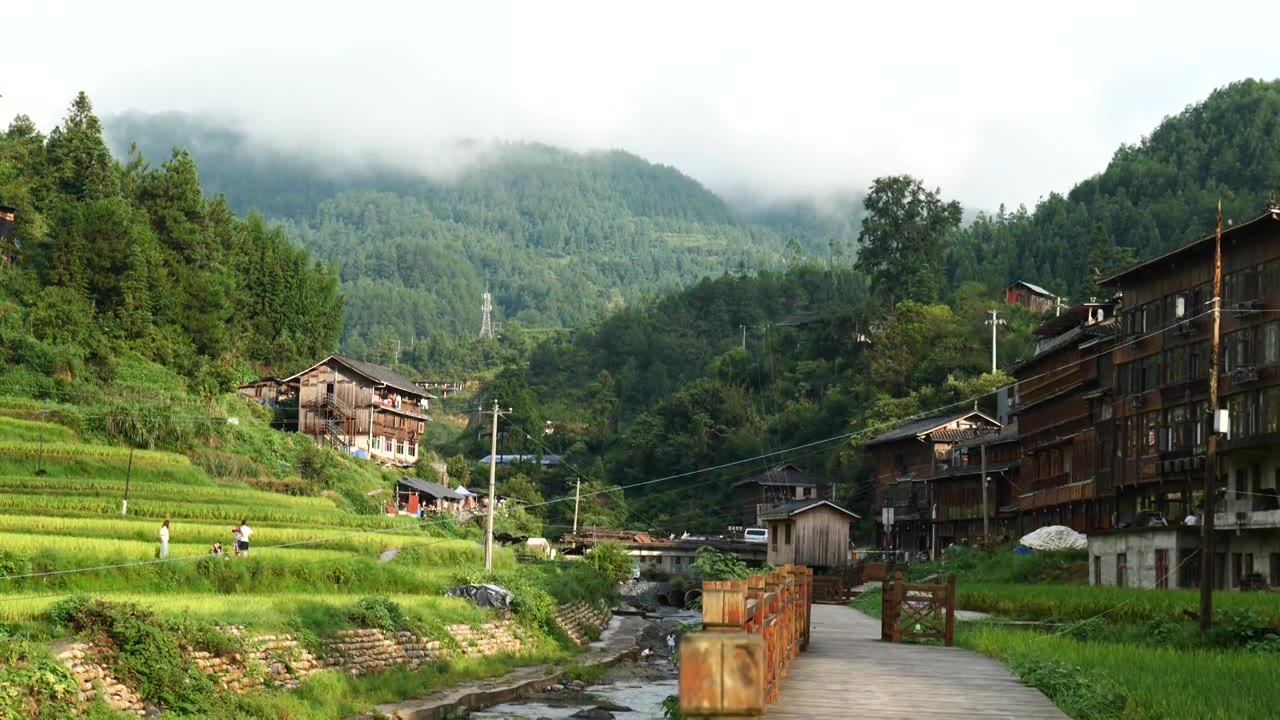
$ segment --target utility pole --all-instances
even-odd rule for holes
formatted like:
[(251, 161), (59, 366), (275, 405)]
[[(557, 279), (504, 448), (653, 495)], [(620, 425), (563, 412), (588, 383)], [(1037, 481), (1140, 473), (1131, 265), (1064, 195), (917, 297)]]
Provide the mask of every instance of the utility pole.
[(126, 480), (126, 486), (122, 503), (122, 515), (127, 515), (127, 506), (131, 477), (131, 473), (133, 462), (134, 449), (131, 445)]
[(486, 574), (491, 574), (492, 570), (493, 538), (493, 530), (496, 495), (496, 480), (498, 421), (500, 413), (498, 404), (495, 400), (493, 408), (493, 419), (491, 439), (491, 447), (489, 485), (486, 532), (484, 549)]
[(745, 352), (746, 346), (746, 325), (740, 325), (742, 335), (741, 346)]
[(580, 499), (581, 479), (578, 479), (576, 484), (573, 529), (573, 533), (576, 535), (578, 524), (579, 505)]
[(993, 375), (997, 372), (997, 327), (1006, 323), (1006, 321), (998, 318), (998, 311), (993, 309), (987, 312), (991, 317), (984, 322), (992, 327), (991, 345), (991, 371)]
[(1220, 356), (1220, 319), (1222, 280), (1221, 245), (1221, 201), (1219, 199), (1215, 235), (1214, 272), (1212, 326), (1209, 383), (1209, 431), (1207, 441), (1203, 501), (1204, 508), (1201, 526), (1202, 537), (1200, 585), (1200, 611), (1199, 626), (1202, 634), (1208, 634), (1212, 626), (1212, 596), (1215, 573), (1214, 521), (1216, 488), (1219, 474), (1217, 453), (1218, 433), (1218, 379)]
[(984, 543), (989, 535), (988, 489), (986, 441), (983, 441), (980, 446), (981, 462), (981, 484), (982, 506), (983, 533)]

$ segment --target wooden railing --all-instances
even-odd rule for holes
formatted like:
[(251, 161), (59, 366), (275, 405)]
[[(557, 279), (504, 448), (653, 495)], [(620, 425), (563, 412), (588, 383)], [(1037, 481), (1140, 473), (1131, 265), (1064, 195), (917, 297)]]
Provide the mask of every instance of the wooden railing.
[(885, 579), (882, 584), (882, 641), (900, 643), (904, 638), (941, 639), (947, 647), (953, 646), (955, 609), (955, 575), (950, 575), (943, 583), (931, 584), (925, 582), (938, 576), (932, 576), (917, 584), (905, 583), (901, 572), (896, 572), (892, 578)]
[(679, 696), (681, 713), (687, 718), (761, 715), (769, 703), (776, 702), (781, 685), (791, 661), (808, 646), (813, 580), (812, 570), (805, 567), (785, 566), (770, 573), (751, 576), (745, 580), (703, 583), (703, 632), (687, 635), (680, 642)]

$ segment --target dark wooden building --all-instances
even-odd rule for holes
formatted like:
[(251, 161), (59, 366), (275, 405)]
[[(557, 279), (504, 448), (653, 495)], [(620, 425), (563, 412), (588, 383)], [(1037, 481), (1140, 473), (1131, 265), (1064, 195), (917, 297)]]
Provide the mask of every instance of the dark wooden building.
[(1020, 436), (1019, 492), (1014, 500), (1018, 506), (1018, 517), (1014, 527), (1019, 536), (1046, 525), (1066, 525), (1083, 534), (1110, 526), (1111, 465), (1116, 448), (1112, 436), (1113, 412), (1111, 347), (1117, 330), (1116, 301), (1080, 303), (1042, 325), (1036, 332), (1039, 342), (1034, 356), (1014, 369), (1017, 382), (1012, 412), (1017, 419)]
[(851, 547), (849, 542), (851, 522), (858, 519), (857, 515), (826, 500), (809, 499), (795, 501), (772, 508), (761, 516), (769, 532), (767, 561), (774, 565), (794, 564), (809, 566), (818, 571), (834, 570), (850, 565)]
[(1007, 302), (1025, 307), (1037, 313), (1046, 313), (1054, 309), (1058, 297), (1042, 287), (1022, 281), (1018, 281), (1007, 287), (1005, 293)]
[(795, 500), (818, 499), (826, 496), (826, 481), (823, 477), (803, 470), (792, 464), (784, 464), (769, 469), (762, 473), (734, 483), (732, 487), (741, 508), (741, 521), (744, 527), (761, 527), (761, 516), (773, 508)]
[(932, 417), (913, 422), (864, 442), (864, 450), (873, 456), (875, 469), (873, 479), (876, 495), (875, 507), (882, 520), (885, 507), (893, 511), (892, 527), (880, 525), (885, 549), (920, 551), (929, 550), (932, 540), (934, 500), (929, 480), (950, 469), (952, 447), (959, 441), (971, 437), (984, 430), (1000, 429), (996, 421), (977, 411), (966, 411), (950, 415)]
[[(952, 446), (949, 466), (930, 479), (932, 496), (938, 506), (934, 521), (935, 547), (945, 547), (952, 544), (976, 545), (983, 540), (983, 518), (985, 513), (991, 537), (1004, 537), (1015, 531), (1017, 512), (1017, 494), (1020, 452), (1017, 421), (998, 430), (982, 428), (980, 432), (969, 430), (945, 431), (936, 434), (941, 441), (949, 432), (960, 438)], [(982, 501), (982, 456), (984, 446), (986, 452), (987, 502), (984, 508)]]
[(243, 397), (271, 407), (276, 407), (281, 399), (288, 399), (293, 387), (286, 381), (273, 376), (267, 376), (253, 381), (239, 387), (239, 394)]
[(429, 418), (426, 414), (431, 396), (419, 386), (390, 369), (335, 354), (286, 380), (298, 389), (298, 418), (297, 431), (309, 435), (319, 443), (327, 442), (357, 455), (400, 466), (414, 465), (418, 457), (418, 445)]
[[(1212, 426), (1207, 403), (1212, 323), (1214, 238), (1212, 234), (1103, 280), (1122, 294), (1123, 304), (1114, 358), (1116, 381), (1115, 424), (1114, 517), (1117, 528), (1179, 528), (1189, 516), (1216, 511), (1217, 584), (1230, 587), (1257, 580), (1280, 586), (1280, 407), (1280, 229), (1280, 209), (1274, 208), (1250, 221), (1227, 225), (1222, 232), (1222, 282), (1220, 406), (1229, 411), (1230, 433), (1219, 442), (1220, 481), (1216, 496), (1207, 503), (1202, 493), (1207, 435)], [(1164, 544), (1165, 557), (1146, 558), (1153, 552), (1144, 535), (1129, 533), (1139, 545), (1108, 548), (1116, 555), (1099, 559), (1106, 565), (1123, 561), (1129, 568), (1139, 562), (1179, 569), (1179, 583), (1195, 584), (1196, 550), (1187, 542)]]

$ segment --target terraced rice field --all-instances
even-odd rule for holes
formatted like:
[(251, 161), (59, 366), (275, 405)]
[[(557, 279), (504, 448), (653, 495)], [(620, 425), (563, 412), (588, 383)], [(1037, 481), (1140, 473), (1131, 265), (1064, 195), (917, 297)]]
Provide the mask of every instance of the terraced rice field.
[[(474, 538), (458, 539), (455, 529), (413, 519), (352, 512), (339, 495), (296, 497), (213, 480), (181, 454), (135, 450), (131, 468), (129, 449), (81, 443), (65, 426), (0, 416), (0, 622), (32, 622), (56, 599), (78, 592), (141, 603), (169, 615), (274, 628), (286, 626), (301, 613), (323, 614), (370, 594), (394, 596), (409, 612), (462, 621), (480, 621), (486, 612), (440, 595), (444, 589), (483, 567), (483, 551)], [(250, 558), (215, 558), (208, 553), (216, 541), (230, 552), (233, 526), (243, 519), (254, 529)], [(163, 519), (170, 520), (170, 556), (160, 561), (158, 531)], [(498, 569), (514, 568), (514, 556), (500, 549), (494, 557)], [(400, 554), (386, 563), (378, 557), (391, 548)], [(127, 487), (128, 515), (120, 514)]]

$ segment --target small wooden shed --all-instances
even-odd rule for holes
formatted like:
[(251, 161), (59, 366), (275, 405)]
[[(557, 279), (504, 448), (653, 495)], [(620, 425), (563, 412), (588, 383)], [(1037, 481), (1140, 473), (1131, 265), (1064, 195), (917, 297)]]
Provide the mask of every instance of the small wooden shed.
[(768, 531), (768, 547), (767, 560), (772, 566), (790, 564), (809, 566), (817, 570), (833, 570), (850, 565), (850, 523), (860, 517), (826, 500), (804, 499), (778, 506), (761, 515)]
[(460, 511), (464, 498), (456, 492), (438, 483), (412, 478), (404, 478), (397, 482), (397, 505), (399, 509), (412, 515), (417, 515), (420, 509), (425, 514), (447, 513), (456, 515)]

